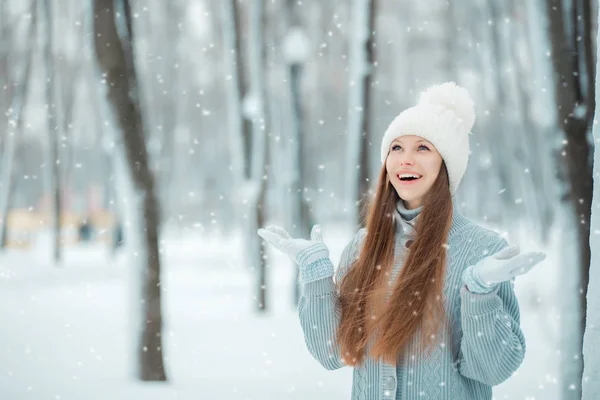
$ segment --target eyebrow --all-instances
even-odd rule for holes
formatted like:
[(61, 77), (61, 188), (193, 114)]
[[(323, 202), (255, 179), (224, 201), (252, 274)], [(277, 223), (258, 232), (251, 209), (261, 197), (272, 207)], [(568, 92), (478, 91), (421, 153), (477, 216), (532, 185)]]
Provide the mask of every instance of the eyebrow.
[[(430, 142), (424, 139), (420, 139), (415, 143), (430, 143)], [(392, 144), (396, 143), (400, 143), (400, 144), (402, 143), (401, 139), (394, 139), (394, 142), (393, 140)]]

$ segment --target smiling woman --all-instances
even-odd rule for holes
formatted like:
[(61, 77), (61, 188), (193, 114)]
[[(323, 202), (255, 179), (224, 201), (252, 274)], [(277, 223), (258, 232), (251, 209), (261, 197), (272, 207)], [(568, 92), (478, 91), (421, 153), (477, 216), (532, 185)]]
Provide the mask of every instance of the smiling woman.
[(420, 137), (415, 135), (409, 135), (397, 138), (392, 142), (385, 166), (391, 183), (401, 199), (403, 199), (408, 209), (413, 209), (422, 205), (424, 196), (429, 190), (437, 178), (442, 164), (442, 158), (434, 145)]
[(519, 308), (512, 284), (515, 276), (524, 274), (545, 258), (543, 253), (531, 252), (522, 254), (497, 234), (482, 227), (461, 215), (455, 193), (466, 169), (469, 152), (469, 134), (475, 119), (474, 104), (466, 90), (449, 81), (430, 88), (422, 94), (418, 104), (402, 112), (393, 120), (383, 136), (381, 147), (381, 168), (375, 194), (369, 206), (366, 228), (360, 229), (344, 251), (334, 279), (334, 269), (317, 224), (313, 229), (310, 240), (292, 238), (281, 228), (272, 226), (259, 230), (259, 235), (292, 258), (299, 266), (303, 290), (298, 307), (301, 324), (309, 352), (328, 370), (351, 365), (354, 369), (352, 398), (404, 400), (421, 398), (483, 400), (492, 398), (492, 387), (508, 379), (522, 363), (525, 352), (525, 339), (521, 330)]

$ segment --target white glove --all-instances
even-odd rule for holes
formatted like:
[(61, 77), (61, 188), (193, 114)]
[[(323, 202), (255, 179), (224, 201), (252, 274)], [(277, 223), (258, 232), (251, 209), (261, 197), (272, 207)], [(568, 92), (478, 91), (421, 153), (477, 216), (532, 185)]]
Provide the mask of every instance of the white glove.
[(303, 283), (306, 283), (334, 275), (333, 266), (329, 258), (329, 249), (323, 242), (319, 225), (315, 225), (311, 231), (311, 240), (291, 238), (289, 234), (282, 228), (275, 226), (269, 226), (264, 229), (259, 229), (257, 234), (280, 251), (286, 254), (295, 262), (299, 265)]
[(496, 284), (510, 280), (515, 277), (526, 273), (546, 258), (546, 254), (542, 252), (531, 252), (519, 254), (520, 251), (518, 245), (510, 245), (496, 253), (481, 260), (477, 264), (466, 269), (463, 274), (463, 280), (467, 285), (469, 291), (477, 293), (487, 293), (492, 291)]

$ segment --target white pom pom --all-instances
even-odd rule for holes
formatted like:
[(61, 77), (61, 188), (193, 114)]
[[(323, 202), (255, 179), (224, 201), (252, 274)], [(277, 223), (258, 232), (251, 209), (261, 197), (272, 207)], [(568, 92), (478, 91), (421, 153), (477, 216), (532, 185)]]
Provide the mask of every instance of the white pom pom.
[(475, 121), (475, 115), (474, 104), (467, 90), (457, 85), (453, 82), (447, 82), (442, 84), (433, 86), (429, 88), (420, 95), (419, 103), (441, 106), (454, 112), (463, 122), (468, 131), (470, 131)]

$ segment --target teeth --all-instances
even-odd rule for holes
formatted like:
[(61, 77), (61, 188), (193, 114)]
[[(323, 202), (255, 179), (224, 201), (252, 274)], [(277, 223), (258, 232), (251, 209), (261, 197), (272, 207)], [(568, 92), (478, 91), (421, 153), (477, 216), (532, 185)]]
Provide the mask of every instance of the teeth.
[(420, 178), (420, 176), (411, 174), (402, 174), (398, 176), (401, 178), (408, 178), (406, 177)]

